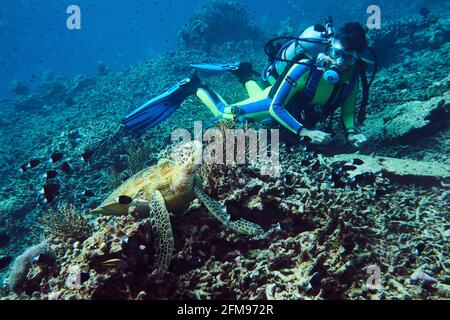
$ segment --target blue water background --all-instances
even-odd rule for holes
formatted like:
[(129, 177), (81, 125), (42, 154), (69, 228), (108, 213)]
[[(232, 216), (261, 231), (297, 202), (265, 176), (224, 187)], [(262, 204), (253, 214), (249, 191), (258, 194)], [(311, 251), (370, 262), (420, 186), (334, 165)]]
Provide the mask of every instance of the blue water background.
[[(95, 75), (97, 61), (102, 61), (113, 70), (122, 70), (132, 63), (142, 60), (158, 52), (177, 49), (177, 35), (180, 29), (198, 7), (208, 2), (207, 0), (173, 0), (169, 1), (151, 0), (12, 0), (3, 0), (0, 9), (0, 97), (9, 97), (9, 83), (16, 79), (22, 79), (31, 89), (38, 84), (44, 71), (51, 69), (66, 77), (71, 78), (78, 74)], [(349, 19), (364, 22), (367, 16), (365, 10), (369, 4), (378, 4), (383, 8), (383, 19), (395, 18), (423, 6), (434, 7), (445, 1), (433, 0), (413, 1), (403, 0), (395, 1), (379, 0), (375, 1), (357, 0), (340, 1), (324, 0), (236, 0), (246, 6), (251, 18), (270, 35), (277, 30), (281, 20), (290, 16), (299, 27), (322, 21), (331, 13), (339, 24)], [(82, 11), (82, 30), (71, 31), (66, 28), (66, 8), (72, 4), (79, 5)]]

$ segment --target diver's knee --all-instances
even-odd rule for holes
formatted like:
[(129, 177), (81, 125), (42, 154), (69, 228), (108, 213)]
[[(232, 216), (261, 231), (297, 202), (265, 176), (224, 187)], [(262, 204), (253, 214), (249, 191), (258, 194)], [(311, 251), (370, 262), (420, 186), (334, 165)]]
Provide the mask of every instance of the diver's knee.
[(241, 113), (241, 108), (238, 106), (228, 106), (224, 108), (223, 113), (223, 117), (224, 119), (233, 120), (237, 118)]

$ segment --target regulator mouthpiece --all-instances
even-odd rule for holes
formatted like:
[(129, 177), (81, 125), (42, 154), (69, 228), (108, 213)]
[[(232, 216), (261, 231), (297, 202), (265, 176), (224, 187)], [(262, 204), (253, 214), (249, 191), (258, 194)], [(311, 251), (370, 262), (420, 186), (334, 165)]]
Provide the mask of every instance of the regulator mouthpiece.
[(326, 27), (325, 25), (326, 31), (326, 36), (329, 37), (333, 36), (335, 32), (333, 24), (333, 19), (330, 15), (328, 19), (326, 22)]
[(334, 85), (338, 83), (340, 79), (339, 73), (335, 70), (333, 69), (331, 69), (324, 72), (323, 77), (326, 82), (330, 84)]

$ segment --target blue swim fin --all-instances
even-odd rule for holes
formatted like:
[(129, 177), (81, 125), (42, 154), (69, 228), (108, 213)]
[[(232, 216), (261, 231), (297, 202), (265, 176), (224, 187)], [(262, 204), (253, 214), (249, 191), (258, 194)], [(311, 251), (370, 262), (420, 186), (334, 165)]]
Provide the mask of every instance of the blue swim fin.
[(258, 72), (254, 71), (251, 63), (247, 62), (236, 62), (235, 63), (223, 64), (207, 63), (193, 64), (189, 66), (200, 72), (203, 77), (209, 77), (214, 76), (218, 74), (226, 72), (230, 72), (238, 77), (238, 78), (244, 86), (248, 81), (253, 80), (255, 76), (258, 77), (261, 75)]
[(239, 62), (235, 62), (237, 63), (222, 64), (212, 63), (208, 63), (190, 64), (190, 67), (194, 68), (199, 70), (208, 72), (208, 71), (216, 73), (221, 73), (225, 72), (236, 71), (238, 70), (241, 63)]
[(198, 77), (190, 77), (192, 78), (187, 78), (181, 81), (164, 93), (150, 100), (137, 109), (126, 116), (122, 121), (124, 125), (142, 134), (147, 130), (156, 126), (165, 120), (176, 111), (176, 110), (188, 96), (194, 94), (197, 88), (197, 79), (199, 83)]

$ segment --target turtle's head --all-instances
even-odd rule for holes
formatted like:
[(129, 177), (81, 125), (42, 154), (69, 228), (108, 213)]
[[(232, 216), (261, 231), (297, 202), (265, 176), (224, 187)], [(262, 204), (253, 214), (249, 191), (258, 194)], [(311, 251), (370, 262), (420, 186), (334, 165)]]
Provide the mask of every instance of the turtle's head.
[(176, 163), (183, 167), (187, 170), (192, 172), (198, 169), (201, 164), (202, 160), (202, 153), (203, 151), (201, 142), (197, 141), (190, 141), (176, 148), (175, 155), (174, 154)]
[(113, 201), (103, 204), (97, 208), (90, 211), (91, 214), (99, 215), (118, 216), (127, 215), (129, 211), (129, 209), (133, 201), (131, 197), (125, 196), (119, 196)]

